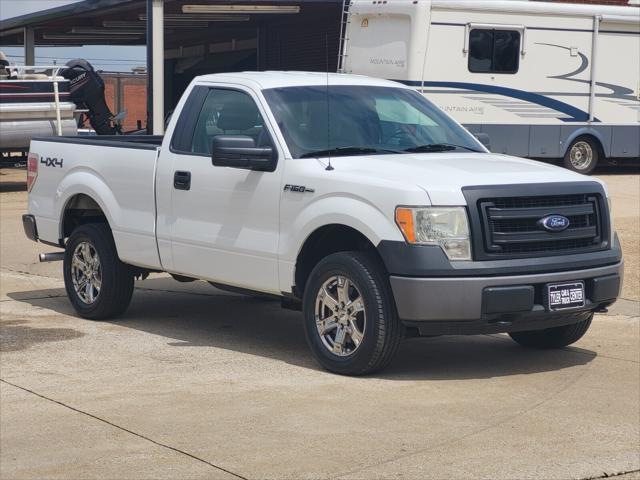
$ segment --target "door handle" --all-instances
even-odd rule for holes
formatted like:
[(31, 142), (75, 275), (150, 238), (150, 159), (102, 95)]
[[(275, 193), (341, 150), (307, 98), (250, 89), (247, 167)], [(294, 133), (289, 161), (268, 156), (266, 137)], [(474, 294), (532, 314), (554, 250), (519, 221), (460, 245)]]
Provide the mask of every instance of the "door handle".
[(174, 188), (180, 190), (190, 190), (191, 180), (191, 172), (185, 171), (176, 171), (174, 174)]

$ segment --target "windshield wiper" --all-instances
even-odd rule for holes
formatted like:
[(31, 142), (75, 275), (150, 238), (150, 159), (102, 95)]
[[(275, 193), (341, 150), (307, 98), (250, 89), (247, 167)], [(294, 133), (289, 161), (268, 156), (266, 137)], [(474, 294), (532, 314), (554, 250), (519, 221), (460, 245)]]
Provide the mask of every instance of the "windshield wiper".
[(368, 147), (347, 146), (349, 147), (335, 147), (337, 148), (309, 152), (301, 155), (300, 158), (310, 158), (328, 156), (339, 156), (360, 155), (384, 153), (404, 153), (403, 151), (397, 150)]
[(450, 151), (455, 150), (459, 148), (478, 153), (482, 153), (480, 151), (466, 146), (446, 143), (436, 143), (432, 144), (427, 144), (413, 147), (403, 150), (406, 152), (416, 153), (429, 152), (439, 152)]

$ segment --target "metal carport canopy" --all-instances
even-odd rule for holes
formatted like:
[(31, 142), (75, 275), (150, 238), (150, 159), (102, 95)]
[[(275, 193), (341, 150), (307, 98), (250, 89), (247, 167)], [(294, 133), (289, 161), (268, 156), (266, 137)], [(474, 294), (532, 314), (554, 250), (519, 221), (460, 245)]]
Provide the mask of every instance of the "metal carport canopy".
[[(165, 43), (168, 50), (202, 40), (202, 28), (207, 29), (207, 41), (223, 41), (264, 24), (284, 21), (287, 17), (312, 19), (320, 13), (329, 14), (318, 18), (327, 21), (326, 30), (331, 33), (331, 50), (337, 49), (336, 43), (340, 8), (343, 0), (84, 0), (79, 2), (8, 19), (0, 22), (0, 45), (25, 45), (25, 64), (34, 64), (34, 46), (130, 45), (147, 45), (148, 97), (148, 125), (153, 133), (161, 133), (164, 121), (164, 93), (163, 88)], [(249, 9), (233, 12), (228, 8), (219, 13), (186, 13), (184, 7), (189, 5), (212, 6), (243, 7), (257, 7), (276, 6), (270, 14)], [(279, 13), (280, 7), (298, 7), (299, 13), (291, 16), (292, 11)], [(163, 35), (153, 35), (153, 11), (157, 12), (156, 31), (161, 30)]]

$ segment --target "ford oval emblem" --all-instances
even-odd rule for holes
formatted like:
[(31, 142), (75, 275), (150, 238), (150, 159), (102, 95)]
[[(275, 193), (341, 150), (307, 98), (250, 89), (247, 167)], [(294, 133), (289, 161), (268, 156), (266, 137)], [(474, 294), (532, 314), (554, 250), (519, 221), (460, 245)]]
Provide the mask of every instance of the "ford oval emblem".
[(549, 215), (539, 220), (539, 225), (546, 230), (552, 232), (560, 232), (565, 230), (569, 227), (570, 223), (569, 219), (567, 217), (560, 215)]

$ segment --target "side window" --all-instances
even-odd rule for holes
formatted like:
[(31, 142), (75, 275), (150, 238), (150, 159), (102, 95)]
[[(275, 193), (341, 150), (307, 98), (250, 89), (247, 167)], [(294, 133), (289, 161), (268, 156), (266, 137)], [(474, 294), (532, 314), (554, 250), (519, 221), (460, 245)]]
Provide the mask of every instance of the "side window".
[(218, 135), (244, 135), (252, 137), (257, 147), (271, 145), (270, 137), (264, 126), (262, 117), (253, 99), (247, 94), (241, 91), (213, 88), (208, 91), (194, 127), (193, 135), (189, 151), (197, 154), (210, 155), (213, 138)]
[(472, 29), (469, 34), (469, 51), (468, 68), (470, 72), (477, 73), (508, 73), (512, 74), (517, 72), (519, 67), (521, 32), (513, 30)]

